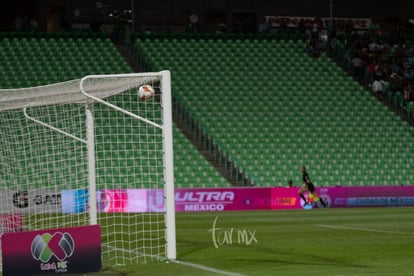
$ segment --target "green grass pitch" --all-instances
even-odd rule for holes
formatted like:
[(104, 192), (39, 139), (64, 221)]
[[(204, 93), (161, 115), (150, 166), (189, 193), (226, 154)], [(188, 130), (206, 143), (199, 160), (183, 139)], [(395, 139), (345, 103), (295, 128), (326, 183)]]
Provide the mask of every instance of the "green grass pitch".
[(109, 268), (109, 270), (120, 272), (120, 275), (298, 275), (319, 275), (342, 276), (349, 275), (370, 276), (391, 275), (395, 276), (414, 275), (414, 208), (374, 208), (298, 210), (292, 211), (259, 211), (200, 213), (178, 213), (176, 222), (177, 230), (177, 258), (180, 263), (155, 262), (139, 265)]

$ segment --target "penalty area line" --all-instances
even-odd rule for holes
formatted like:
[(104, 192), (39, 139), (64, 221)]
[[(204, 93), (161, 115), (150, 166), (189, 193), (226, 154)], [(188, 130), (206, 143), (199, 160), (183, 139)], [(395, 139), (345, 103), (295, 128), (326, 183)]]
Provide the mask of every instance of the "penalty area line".
[(197, 269), (202, 270), (209, 272), (211, 272), (222, 275), (237, 276), (246, 276), (243, 274), (235, 273), (218, 269), (210, 267), (204, 265), (198, 264), (193, 263), (180, 260), (169, 260), (169, 261), (174, 263), (179, 264), (186, 266), (192, 267)]
[(403, 232), (397, 231), (391, 231), (374, 229), (364, 228), (355, 227), (339, 226), (322, 224), (318, 224), (319, 227), (334, 229), (345, 230), (361, 231), (377, 233), (391, 234), (406, 235), (414, 235), (414, 233)]

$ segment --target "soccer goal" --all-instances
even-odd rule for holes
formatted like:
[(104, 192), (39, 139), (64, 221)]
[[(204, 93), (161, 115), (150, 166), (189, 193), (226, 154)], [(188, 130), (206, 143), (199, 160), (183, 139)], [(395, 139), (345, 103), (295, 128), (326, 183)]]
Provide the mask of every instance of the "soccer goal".
[[(2, 231), (27, 231), (100, 224), (102, 235), (102, 264), (119, 265), (176, 259), (172, 120), (170, 71), (162, 72), (87, 76), (81, 79), (44, 86), (18, 89), (0, 89), (0, 216), (21, 216), (20, 227), (3, 227)], [(152, 86), (156, 95), (150, 99), (140, 99), (138, 89), (145, 84)]]

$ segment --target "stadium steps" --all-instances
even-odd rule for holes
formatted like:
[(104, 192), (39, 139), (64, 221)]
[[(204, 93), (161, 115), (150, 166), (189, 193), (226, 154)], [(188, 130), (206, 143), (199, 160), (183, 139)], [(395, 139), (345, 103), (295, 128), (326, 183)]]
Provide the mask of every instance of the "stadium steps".
[(130, 51), (126, 45), (116, 45), (116, 46), (118, 50), (131, 68), (133, 72), (143, 72), (144, 70), (140, 67), (138, 65), (135, 61), (133, 57), (130, 55)]
[[(235, 186), (241, 186), (240, 180), (243, 175), (237, 175), (229, 169), (232, 164), (227, 164), (227, 166), (223, 166), (222, 161), (221, 163), (217, 161), (217, 158), (211, 150), (206, 149), (205, 143), (201, 142), (208, 138), (200, 134), (200, 136), (194, 134), (194, 130), (193, 130), (182, 120), (175, 114), (174, 119), (175, 124), (180, 128), (183, 133), (194, 146), (197, 150), (215, 169), (230, 185)], [(223, 185), (216, 185), (216, 187), (223, 187)]]

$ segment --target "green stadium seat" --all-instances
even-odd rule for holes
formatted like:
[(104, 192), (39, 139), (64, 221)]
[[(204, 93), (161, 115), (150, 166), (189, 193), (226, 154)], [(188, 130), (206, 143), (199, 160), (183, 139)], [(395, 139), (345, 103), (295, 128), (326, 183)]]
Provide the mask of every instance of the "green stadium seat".
[[(296, 175), (298, 164), (305, 162), (318, 167), (315, 174), (320, 176), (318, 183), (329, 186), (333, 182), (343, 185), (371, 185), (379, 182), (384, 183), (388, 181), (385, 175), (363, 174), (364, 166), (379, 166), (387, 159), (396, 158), (387, 153), (379, 159), (375, 154), (364, 149), (375, 147), (375, 143), (383, 145), (392, 143), (398, 146), (400, 144), (391, 141), (389, 125), (397, 125), (398, 118), (394, 117), (366, 91), (326, 56), (316, 59), (311, 58), (303, 52), (305, 42), (289, 36), (274, 35), (266, 38), (243, 34), (228, 37), (198, 39), (194, 37), (165, 41), (156, 49), (163, 53), (158, 55), (149, 47), (142, 47), (146, 42), (141, 39), (135, 43), (141, 52), (139, 56), (154, 56), (158, 67), (173, 68), (175, 95), (184, 101), (200, 123), (222, 145), (242, 164), (248, 174), (255, 179), (258, 185), (268, 185), (277, 179), (285, 179)], [(338, 172), (337, 179), (333, 179), (329, 174), (333, 164), (341, 165), (350, 163), (354, 164), (343, 173)], [(290, 165), (282, 169), (269, 172), (267, 163), (270, 159)], [(269, 151), (258, 151), (264, 148), (273, 149)], [(408, 153), (412, 153), (413, 149), (410, 145)], [(396, 129), (397, 133), (408, 130)], [(255, 164), (262, 161), (263, 165)]]

